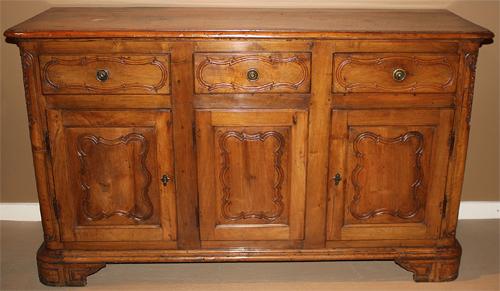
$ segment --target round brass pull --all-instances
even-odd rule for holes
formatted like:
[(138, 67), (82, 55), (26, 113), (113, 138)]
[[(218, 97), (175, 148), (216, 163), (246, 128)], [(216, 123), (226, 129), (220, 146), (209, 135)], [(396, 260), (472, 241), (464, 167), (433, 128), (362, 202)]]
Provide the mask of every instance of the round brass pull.
[(398, 68), (393, 71), (393, 79), (396, 81), (400, 82), (404, 80), (406, 78), (407, 74), (405, 70), (400, 68)]
[(102, 81), (100, 82), (104, 82), (104, 81), (108, 80), (109, 76), (109, 74), (107, 70), (97, 70), (96, 75), (97, 80)]
[(259, 74), (257, 70), (255, 69), (249, 69), (247, 72), (247, 79), (250, 81), (255, 81), (259, 78)]

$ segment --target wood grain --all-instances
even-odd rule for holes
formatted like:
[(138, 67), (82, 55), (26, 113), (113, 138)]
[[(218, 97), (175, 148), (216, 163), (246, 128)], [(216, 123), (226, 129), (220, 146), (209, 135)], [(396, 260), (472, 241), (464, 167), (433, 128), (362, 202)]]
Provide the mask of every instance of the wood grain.
[[(64, 222), (61, 229), (62, 241), (69, 241), (173, 240), (176, 236), (174, 185), (162, 185), (159, 180), (162, 174), (173, 175), (173, 160), (171, 148), (171, 132), (168, 126), (171, 113), (144, 111), (129, 115), (126, 111), (112, 111), (88, 112), (48, 110), (49, 130), (54, 167), (55, 191), (60, 206), (69, 205), (60, 208), (60, 219)], [(134, 123), (134, 127), (127, 126)]]
[[(219, 92), (223, 93), (246, 92), (250, 93), (257, 92), (307, 93), (309, 92), (310, 86), (310, 54), (306, 53), (275, 53), (271, 54), (267, 53), (252, 54), (236, 53), (229, 54), (219, 53), (215, 53), (201, 54), (197, 53), (194, 57), (195, 67), (196, 67), (195, 76), (196, 80), (195, 89), (195, 93), (214, 93)], [(249, 79), (248, 74), (254, 72), (256, 80)]]
[[(44, 56), (40, 58), (42, 70), (43, 82), (43, 93), (48, 94), (157, 94), (168, 94), (170, 90), (169, 56), (91, 56)], [(100, 71), (104, 71), (107, 75), (106, 80), (99, 80), (96, 75)]]
[(60, 248), (61, 246), (58, 219), (56, 212), (57, 206), (57, 201), (54, 192), (52, 170), (51, 172), (52, 164), (51, 155), (48, 149), (48, 141), (46, 138), (47, 130), (47, 126), (45, 110), (46, 106), (44, 98), (41, 97), (40, 86), (40, 71), (37, 64), (38, 56), (35, 43), (24, 43), (19, 46), (20, 50), (27, 114), (33, 159), (40, 211), (42, 215), (42, 225), (44, 233), (44, 240), (46, 245), (51, 248)]
[[(403, 38), (456, 39), (492, 38), (492, 33), (445, 10), (387, 10), (317, 9), (238, 9), (216, 8), (162, 8), (156, 7), (144, 8), (86, 8), (76, 7), (74, 8), (53, 8), (6, 31), (5, 36), (12, 38), (69, 38), (156, 37), (211, 38), (243, 37), (248, 38), (326, 38), (399, 39)], [(439, 25), (434, 24), (439, 19)]]
[[(5, 32), (7, 39), (20, 45), (26, 102), (44, 236), (44, 241), (37, 255), (40, 282), (53, 286), (85, 285), (87, 277), (110, 263), (365, 260), (392, 260), (413, 274), (416, 281), (448, 281), (457, 278), (462, 250), (455, 237), (471, 117), (478, 46), (490, 42), (494, 34), (447, 11), (372, 10), (141, 8), (53, 8)], [(393, 78), (394, 69), (405, 69), (406, 78), (398, 81)], [(97, 81), (97, 70), (107, 70), (107, 77)]]
[(446, 191), (447, 203), (441, 229), (441, 237), (448, 241), (455, 237), (458, 220), (458, 212), (464, 176), (468, 142), (469, 141), (470, 127), (473, 99), (476, 71), (476, 65), (479, 45), (475, 43), (463, 43), (460, 50), (460, 55), (461, 75), (462, 81), (459, 83), (458, 92), (456, 96), (457, 110), (456, 108), (453, 128), (454, 134), (450, 139), (450, 143), (453, 143), (453, 147), (450, 152), (450, 161), (448, 167), (449, 176), (447, 180)]
[(307, 178), (306, 222), (305, 239), (305, 248), (317, 248), (324, 247), (326, 239), (326, 206), (325, 202), (327, 194), (327, 189), (326, 185), (328, 178), (328, 148), (330, 132), (330, 114), (331, 98), (329, 98), (331, 90), (331, 83), (319, 81), (326, 77), (331, 78), (332, 66), (332, 54), (333, 50), (332, 43), (323, 41), (321, 42), (316, 42), (313, 48), (312, 71), (312, 77), (313, 81), (309, 109), (309, 126), (308, 153)]
[(202, 240), (294, 240), (303, 239), (305, 198), (305, 153), (307, 130), (307, 117), (305, 111), (235, 111), (197, 111), (198, 161), (204, 161), (198, 164), (199, 176), (201, 228)]
[[(330, 240), (346, 239), (413, 238), (436, 238), (440, 223), (440, 204), (444, 197), (447, 158), (449, 153), (448, 138), (451, 133), (451, 110), (399, 110), (395, 112), (380, 110), (372, 110), (368, 112), (360, 111), (348, 111), (342, 122), (335, 126), (337, 132), (333, 132), (331, 162), (330, 179), (338, 172), (344, 179), (337, 185), (330, 181), (330, 195), (333, 199), (329, 208), (332, 212), (329, 216), (328, 236)], [(427, 121), (434, 119), (434, 124), (419, 124), (418, 120), (424, 116)], [(346, 157), (334, 157), (334, 153), (342, 153)], [(378, 120), (377, 115), (386, 117)], [(365, 230), (370, 234), (362, 234)], [(339, 205), (344, 205), (343, 211)], [(367, 200), (363, 201), (364, 194)]]
[(192, 74), (193, 68), (192, 59), (193, 43), (187, 42), (180, 42), (172, 45), (172, 81), (173, 85), (172, 94), (177, 97), (173, 99), (172, 109), (173, 113), (174, 154), (175, 172), (175, 179), (177, 198), (177, 223), (179, 248), (190, 249), (200, 247), (198, 200), (197, 173), (196, 156), (196, 147), (194, 138), (195, 122), (193, 107), (193, 90), (194, 78)]
[[(455, 92), (458, 62), (458, 58), (456, 55), (408, 54), (403, 53), (395, 54), (365, 54), (335, 54), (334, 59), (334, 92), (399, 92), (422, 93), (451, 93)], [(406, 72), (406, 77), (400, 81), (394, 79), (393, 72), (398, 69)]]

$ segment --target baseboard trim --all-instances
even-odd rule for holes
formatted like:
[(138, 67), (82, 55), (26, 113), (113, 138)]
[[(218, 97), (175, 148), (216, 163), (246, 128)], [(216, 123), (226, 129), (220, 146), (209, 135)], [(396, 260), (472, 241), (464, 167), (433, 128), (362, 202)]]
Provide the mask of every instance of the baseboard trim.
[(37, 203), (0, 203), (0, 220), (23, 221), (41, 221), (41, 217), (40, 213), (39, 204)]
[(463, 201), (460, 205), (459, 215), (459, 219), (500, 219), (500, 201)]
[[(460, 203), (459, 219), (500, 219), (500, 201), (465, 201)], [(41, 219), (39, 207), (39, 203), (0, 203), (0, 220), (21, 221), (40, 221)]]

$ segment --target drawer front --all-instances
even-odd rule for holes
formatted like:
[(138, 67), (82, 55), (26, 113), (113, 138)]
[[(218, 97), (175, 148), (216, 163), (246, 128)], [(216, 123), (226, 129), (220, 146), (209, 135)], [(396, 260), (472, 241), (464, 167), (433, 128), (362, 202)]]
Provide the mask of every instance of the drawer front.
[(341, 53), (334, 56), (333, 91), (338, 93), (357, 92), (391, 92), (400, 93), (404, 92), (411, 93), (451, 93), (455, 92), (457, 79), (458, 61), (458, 56), (453, 54), (407, 54), (381, 53), (377, 54), (365, 53), (351, 54)]
[(246, 93), (267, 92), (290, 93), (308, 93), (310, 90), (310, 65), (311, 57), (310, 53), (256, 53), (252, 54), (246, 53), (196, 53), (194, 57), (195, 65), (195, 92), (200, 94), (213, 93)]
[(169, 66), (170, 59), (169, 55), (154, 56), (150, 55), (136, 56), (58, 56), (41, 56), (40, 60), (42, 72), (42, 86), (44, 94), (166, 94), (170, 93)]

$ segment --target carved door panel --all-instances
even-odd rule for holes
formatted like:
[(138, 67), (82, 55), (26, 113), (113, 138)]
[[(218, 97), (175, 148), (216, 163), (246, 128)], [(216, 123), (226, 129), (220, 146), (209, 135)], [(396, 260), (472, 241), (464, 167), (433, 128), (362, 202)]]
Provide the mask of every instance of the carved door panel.
[(329, 188), (330, 198), (328, 208), (328, 240), (411, 239), (421, 239), (434, 238), (438, 235), (440, 224), (441, 210), (444, 197), (452, 116), (452, 110), (375, 110), (371, 111), (355, 110), (349, 111), (333, 111), (330, 162), (330, 175)]
[(157, 111), (63, 111), (49, 110), (50, 137), (56, 195), (60, 211), (60, 222), (64, 241), (170, 241), (176, 239), (175, 199), (173, 181), (173, 168), (170, 113)]
[(201, 240), (303, 240), (305, 193), (305, 163), (307, 128), (307, 113), (303, 111), (270, 111), (260, 110), (259, 112), (251, 111), (198, 111), (196, 117), (197, 121), (197, 135), (200, 209)]

